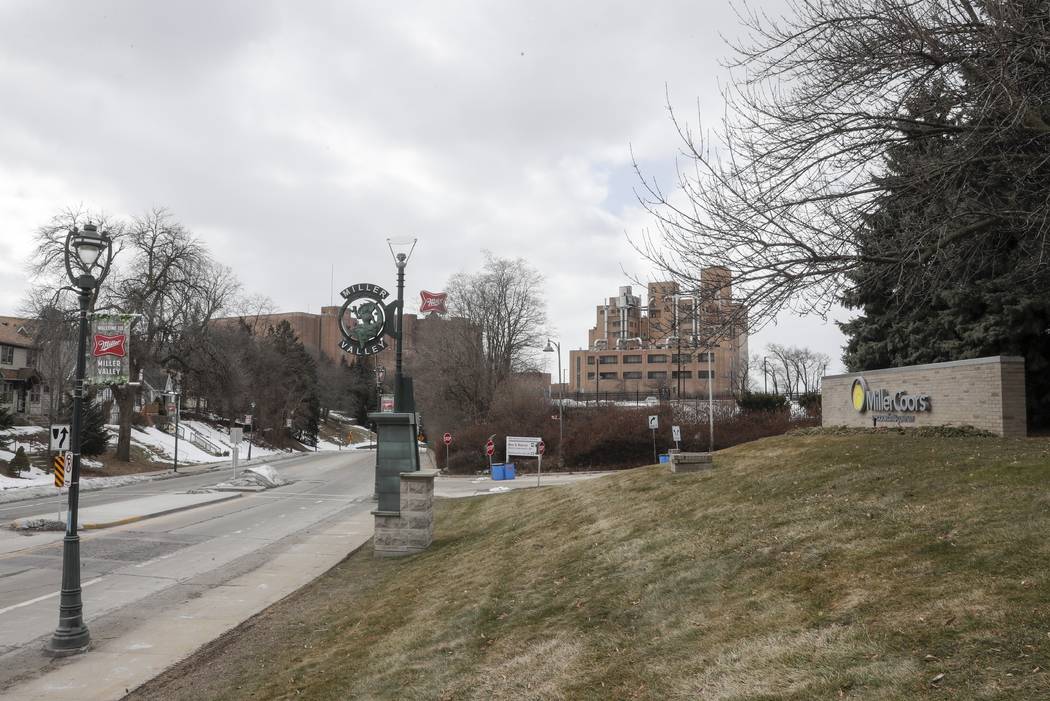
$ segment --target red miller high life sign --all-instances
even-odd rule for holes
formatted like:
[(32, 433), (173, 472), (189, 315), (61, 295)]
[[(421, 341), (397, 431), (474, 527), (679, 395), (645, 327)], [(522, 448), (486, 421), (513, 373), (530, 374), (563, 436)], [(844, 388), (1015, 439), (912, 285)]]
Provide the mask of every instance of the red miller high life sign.
[(420, 313), (423, 314), (431, 312), (441, 314), (447, 313), (447, 293), (442, 292), (436, 293), (425, 291), (420, 291), (421, 298)]
[(130, 354), (129, 350), (131, 318), (119, 315), (106, 315), (100, 314), (92, 316), (88, 355), (87, 380), (90, 384), (101, 385), (116, 385), (125, 384), (130, 381)]

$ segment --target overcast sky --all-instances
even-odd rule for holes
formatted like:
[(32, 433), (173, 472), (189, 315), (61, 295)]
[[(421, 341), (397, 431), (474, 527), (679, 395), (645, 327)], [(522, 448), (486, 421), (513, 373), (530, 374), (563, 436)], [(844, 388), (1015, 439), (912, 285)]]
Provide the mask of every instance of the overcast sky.
[[(662, 185), (671, 185), (678, 140), (667, 117), (665, 88), (676, 108), (714, 122), (722, 113), (719, 58), (728, 52), (720, 35), (739, 36), (738, 18), (724, 2), (314, 2), (51, 2), (4, 0), (0, 13), (0, 314), (14, 314), (20, 306), (33, 230), (61, 208), (80, 205), (122, 217), (165, 206), (234, 270), (248, 292), (268, 295), (281, 311), (317, 311), (330, 300), (333, 264), (336, 290), (355, 281), (395, 286), (386, 237), (418, 236), (419, 244), (408, 268), (406, 294), (415, 305), (419, 289), (440, 290), (451, 273), (478, 269), (484, 248), (501, 257), (524, 257), (545, 274), (552, 331), (563, 339), (563, 349), (583, 347), (596, 305), (630, 281), (624, 272), (644, 278), (650, 274), (626, 240), (648, 223), (635, 201), (629, 149)], [(832, 357), (831, 371), (840, 368), (842, 337), (832, 322), (786, 315), (750, 340), (752, 353), (773, 342), (807, 345)]]

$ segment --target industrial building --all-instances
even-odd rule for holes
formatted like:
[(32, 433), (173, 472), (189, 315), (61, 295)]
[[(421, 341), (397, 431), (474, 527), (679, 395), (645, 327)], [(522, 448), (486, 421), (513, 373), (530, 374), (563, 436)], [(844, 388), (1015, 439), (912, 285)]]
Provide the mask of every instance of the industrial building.
[(715, 396), (728, 396), (742, 384), (741, 373), (747, 373), (747, 337), (745, 312), (732, 298), (731, 273), (724, 267), (703, 268), (696, 290), (683, 292), (676, 282), (650, 282), (647, 287), (648, 299), (644, 305), (631, 286), (620, 287), (619, 294), (596, 307), (595, 326), (588, 331), (588, 349), (570, 351), (567, 391), (574, 395), (613, 394), (640, 394), (662, 397), (686, 397), (707, 396), (709, 390)]

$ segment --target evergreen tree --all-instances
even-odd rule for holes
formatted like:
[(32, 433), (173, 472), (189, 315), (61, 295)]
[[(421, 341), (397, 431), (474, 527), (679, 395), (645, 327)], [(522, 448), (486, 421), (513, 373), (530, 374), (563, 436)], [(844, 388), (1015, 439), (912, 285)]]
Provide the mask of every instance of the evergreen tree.
[[(842, 300), (847, 307), (862, 311), (855, 319), (840, 325), (848, 340), (843, 357), (850, 372), (995, 355), (1017, 355), (1025, 357), (1029, 421), (1034, 425), (1050, 425), (1050, 298), (1050, 273), (1034, 280), (1030, 271), (1017, 276), (1020, 241), (1031, 233), (1007, 228), (990, 237), (982, 255), (959, 259), (946, 251), (925, 260), (911, 272), (927, 283), (927, 295), (904, 304), (897, 292), (906, 282), (888, 275), (879, 255), (914, 245), (915, 219), (951, 221), (1018, 206), (1011, 194), (1020, 190), (1010, 182), (1011, 175), (997, 158), (969, 163), (966, 174), (946, 176), (958, 155), (957, 137), (947, 133), (934, 137), (924, 132), (923, 117), (938, 108), (935, 94), (927, 105), (917, 106), (915, 124), (903, 131), (906, 140), (889, 150), (887, 173), (880, 184), (893, 194), (867, 217), (857, 240), (867, 260), (852, 276), (854, 287)], [(928, 192), (940, 190), (944, 196), (932, 202)], [(983, 182), (980, 191), (961, 183)], [(1047, 173), (1031, 175), (1049, 180)]]
[(105, 453), (109, 445), (110, 435), (106, 427), (106, 413), (102, 402), (95, 399), (85, 401), (83, 405), (81, 428), (81, 453), (86, 456), (97, 456)]
[(306, 350), (287, 321), (282, 321), (279, 325), (270, 329), (267, 340), (280, 361), (282, 372), (278, 379), (286, 418), (292, 420), (291, 433), (301, 442), (311, 445), (316, 444), (319, 432), (320, 412), (320, 394), (316, 361)]
[[(82, 403), (80, 442), (80, 454), (91, 457), (104, 454), (109, 446), (110, 436), (106, 426), (106, 413), (102, 402), (93, 397), (87, 396)], [(65, 423), (72, 424), (72, 416), (73, 396), (67, 393), (60, 409), (60, 415)]]
[(360, 358), (350, 368), (351, 381), (350, 386), (350, 403), (352, 414), (357, 424), (361, 426), (368, 426), (367, 414), (371, 411), (378, 411), (378, 394), (375, 373), (364, 359)]
[(28, 457), (23, 446), (19, 446), (14, 458), (10, 462), (9, 466), (12, 474), (17, 476), (21, 473), (29, 470), (30, 465)]

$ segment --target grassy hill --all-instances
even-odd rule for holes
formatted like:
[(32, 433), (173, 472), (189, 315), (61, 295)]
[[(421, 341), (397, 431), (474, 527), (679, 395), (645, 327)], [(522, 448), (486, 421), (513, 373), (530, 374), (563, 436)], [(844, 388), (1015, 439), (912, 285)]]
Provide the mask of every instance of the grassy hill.
[(763, 440), (721, 452), (713, 472), (672, 476), (666, 466), (644, 468), (569, 486), (439, 503), (437, 538), (432, 550), (408, 560), (374, 561), (367, 547), (315, 582), (138, 691), (130, 698), (665, 699), (1050, 699), (1050, 544), (1050, 441), (884, 434), (787, 436)]

